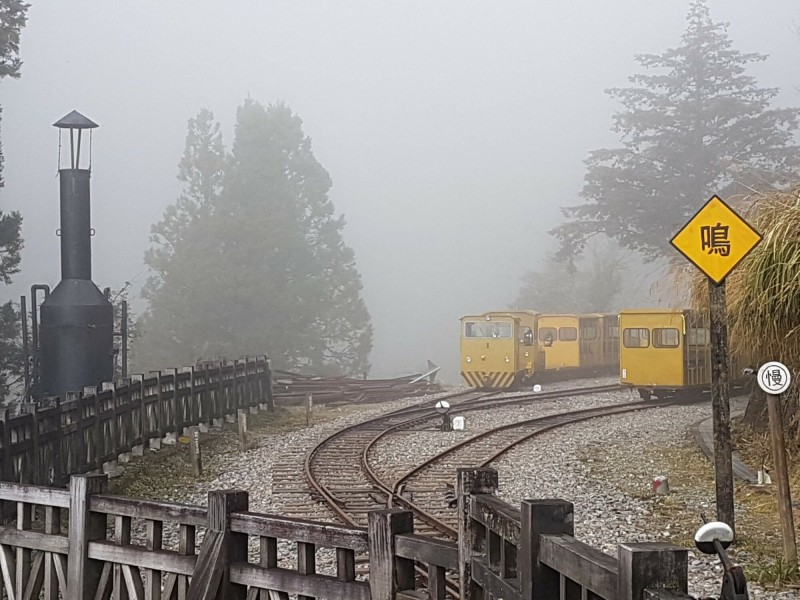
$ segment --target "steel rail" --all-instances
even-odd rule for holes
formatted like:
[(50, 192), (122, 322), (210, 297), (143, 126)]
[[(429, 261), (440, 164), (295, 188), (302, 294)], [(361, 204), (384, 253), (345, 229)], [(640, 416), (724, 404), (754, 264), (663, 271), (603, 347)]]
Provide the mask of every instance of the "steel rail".
[(385, 484), (390, 491), (390, 496), (397, 503), (411, 510), (431, 527), (449, 537), (457, 538), (457, 531), (425, 508), (401, 495), (403, 488), (413, 476), (451, 456), (458, 451), (473, 445), (489, 437), (506, 431), (540, 425), (534, 431), (526, 433), (503, 445), (475, 465), (478, 468), (487, 466), (520, 444), (543, 433), (571, 424), (618, 414), (668, 406), (669, 404), (657, 404), (639, 401), (629, 403), (598, 407), (548, 415), (505, 425), (485, 431), (446, 449), (409, 471), (389, 485)]
[[(351, 515), (341, 508), (338, 502), (333, 495), (318, 479), (313, 470), (313, 460), (322, 450), (334, 440), (355, 430), (400, 416), (422, 413), (426, 414), (434, 411), (428, 407), (422, 408), (415, 405), (410, 407), (404, 407), (379, 416), (341, 429), (324, 439), (306, 454), (304, 465), (304, 475), (307, 482), (316, 493), (320, 495), (328, 506), (344, 523), (354, 526), (358, 525)], [(473, 389), (454, 393), (439, 397), (438, 399), (451, 399), (475, 393)]]

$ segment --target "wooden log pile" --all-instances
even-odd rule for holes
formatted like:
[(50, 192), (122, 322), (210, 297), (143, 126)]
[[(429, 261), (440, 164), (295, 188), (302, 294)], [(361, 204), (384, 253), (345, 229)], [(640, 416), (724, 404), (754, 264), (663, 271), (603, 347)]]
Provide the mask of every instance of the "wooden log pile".
[(314, 405), (325, 404), (332, 405), (343, 404), (387, 402), (398, 399), (432, 393), (439, 390), (438, 386), (426, 379), (416, 383), (410, 383), (420, 375), (416, 375), (387, 379), (362, 380), (338, 376), (328, 377), (312, 376), (276, 370), (273, 374), (273, 391), (276, 404), (280, 406), (303, 405), (308, 394), (312, 394)]

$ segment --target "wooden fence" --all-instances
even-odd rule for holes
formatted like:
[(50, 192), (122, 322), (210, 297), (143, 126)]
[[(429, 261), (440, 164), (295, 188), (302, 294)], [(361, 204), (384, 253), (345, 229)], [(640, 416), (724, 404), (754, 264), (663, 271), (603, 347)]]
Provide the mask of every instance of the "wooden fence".
[[(494, 497), (498, 474), (492, 470), (461, 469), (457, 479), (460, 544), (414, 535), (412, 513), (398, 508), (370, 513), (368, 528), (356, 528), (248, 512), (248, 494), (244, 491), (209, 492), (207, 508), (115, 497), (106, 494), (107, 477), (100, 475), (72, 476), (69, 490), (0, 482), (0, 501), (15, 506), (17, 522), (0, 527), (0, 567), (4, 597), (19, 599), (183, 599), (288, 600), (290, 594), (301, 600), (322, 599), (347, 600), (444, 600), (447, 588), (459, 582), (462, 600), (536, 600), (596, 598), (628, 600), (647, 598), (687, 598), (687, 550), (663, 543), (621, 544), (614, 558), (573, 538), (573, 505), (559, 500), (526, 500), (517, 508)], [(290, 566), (279, 560), (279, 539), (291, 541)], [(369, 562), (368, 582), (356, 574), (358, 561)], [(317, 564), (320, 548), (327, 548), (332, 558), (327, 566)], [(417, 577), (420, 565), (428, 577)]]
[(116, 384), (104, 384), (102, 389), (87, 388), (80, 394), (70, 394), (64, 402), (57, 398), (45, 398), (40, 404), (23, 404), (20, 414), (13, 415), (6, 409), (0, 415), (0, 465), (2, 480), (47, 485), (64, 485), (71, 475), (93, 471), (127, 453), (141, 453), (146, 446), (157, 446), (167, 434), (181, 435), (186, 427), (219, 420), (241, 408), (263, 405), (273, 408), (270, 365), (266, 356), (260, 356), (157, 372), (148, 377), (137, 375)]

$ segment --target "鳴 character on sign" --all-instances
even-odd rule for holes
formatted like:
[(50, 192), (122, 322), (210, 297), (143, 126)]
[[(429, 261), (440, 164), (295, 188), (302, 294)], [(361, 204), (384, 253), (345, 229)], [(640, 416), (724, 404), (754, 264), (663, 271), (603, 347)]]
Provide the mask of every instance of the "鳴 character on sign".
[(708, 254), (714, 253), (719, 255), (725, 257), (730, 255), (729, 226), (718, 223), (714, 226), (705, 226), (701, 227), (701, 250), (708, 250)]

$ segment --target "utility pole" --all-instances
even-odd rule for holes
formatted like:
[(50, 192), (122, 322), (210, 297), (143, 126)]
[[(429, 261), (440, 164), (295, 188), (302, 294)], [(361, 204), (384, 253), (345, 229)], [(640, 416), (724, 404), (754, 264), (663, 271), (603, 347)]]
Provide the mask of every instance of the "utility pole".
[(708, 282), (711, 353), (711, 386), (717, 519), (727, 524), (735, 531), (732, 449), (730, 429), (729, 364), (725, 278), (761, 240), (761, 235), (715, 194), (700, 209), (670, 240), (670, 244), (706, 275)]
[(735, 531), (735, 522), (733, 490), (732, 448), (730, 426), (730, 417), (727, 320), (726, 289), (724, 280), (719, 284), (708, 278), (710, 318), (711, 363), (712, 372), (711, 385), (712, 406), (717, 519), (729, 525)]

